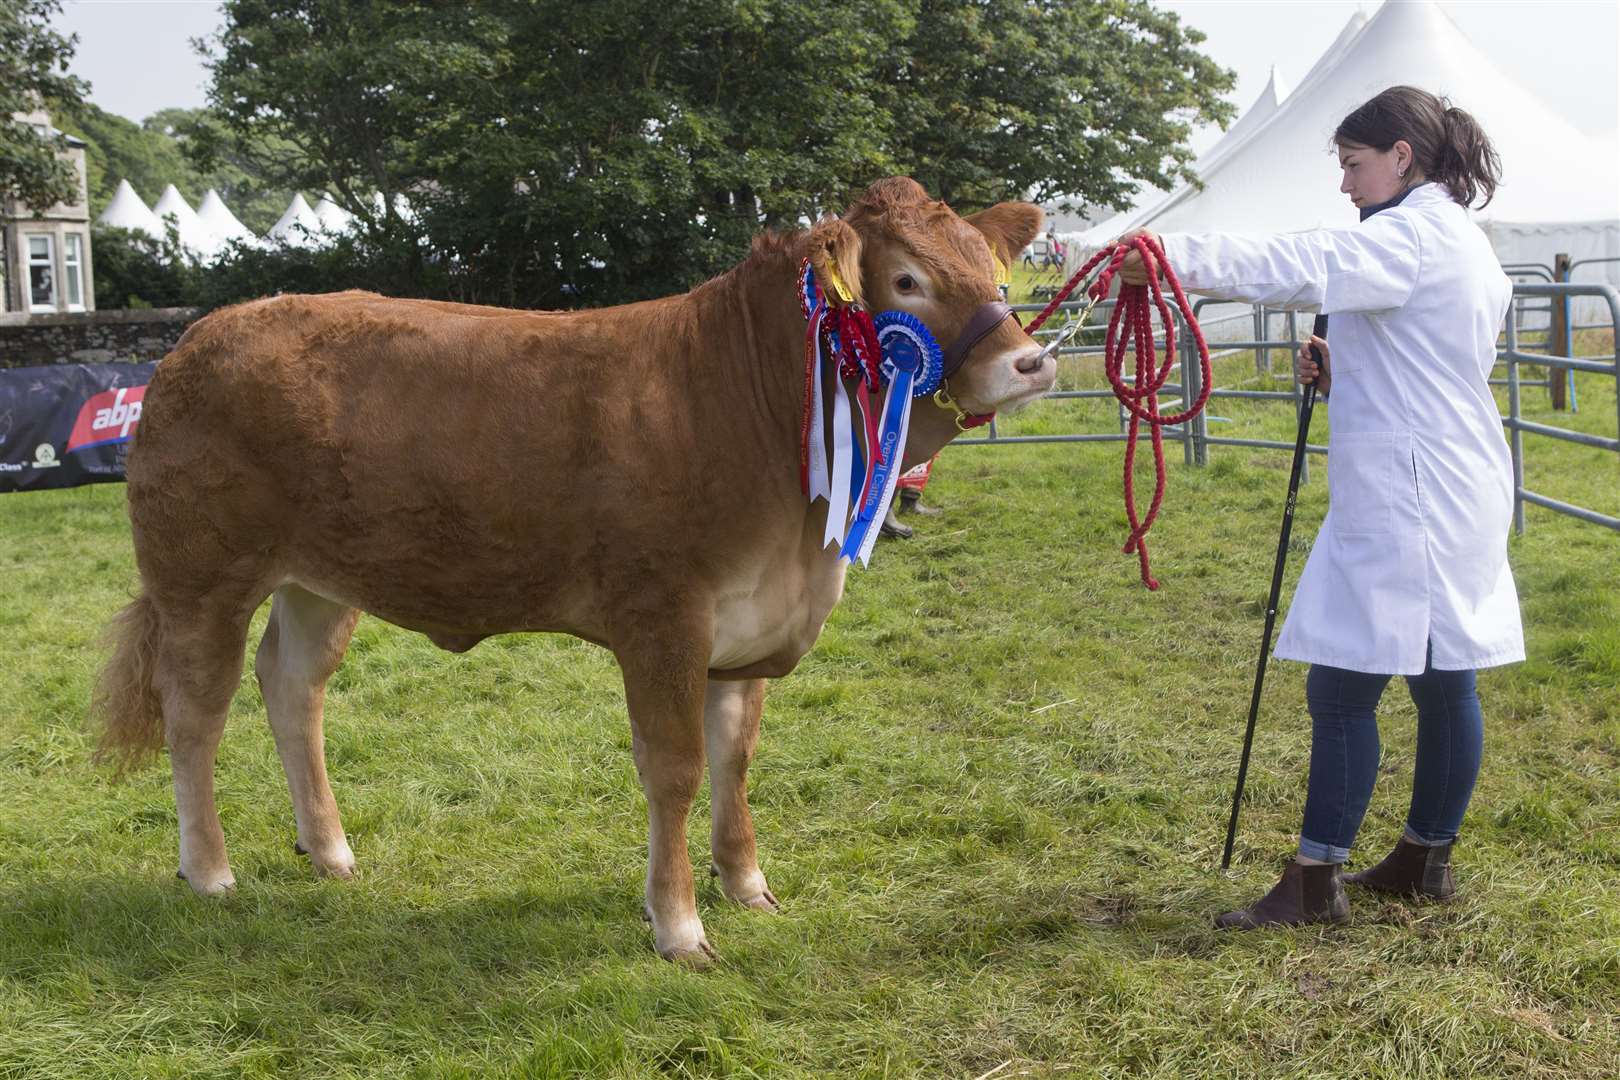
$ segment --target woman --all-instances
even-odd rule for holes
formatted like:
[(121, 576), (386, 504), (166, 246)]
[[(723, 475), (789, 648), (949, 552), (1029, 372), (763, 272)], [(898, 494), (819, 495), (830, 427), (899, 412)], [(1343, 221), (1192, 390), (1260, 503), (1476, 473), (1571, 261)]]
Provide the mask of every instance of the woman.
[[(1166, 257), (1188, 289), (1223, 298), (1329, 312), (1333, 346), (1313, 337), (1324, 359), (1321, 371), (1303, 349), (1296, 367), (1299, 382), (1318, 381), (1330, 410), (1329, 510), (1303, 573), (1275, 652), (1279, 658), (1309, 662), (1305, 694), (1314, 729), (1307, 795), (1298, 851), (1275, 888), (1250, 906), (1217, 918), (1222, 928), (1345, 921), (1350, 913), (1342, 883), (1441, 901), (1454, 895), (1450, 855), (1477, 777), (1484, 735), (1474, 671), (1524, 659), (1518, 602), (1505, 551), (1512, 504), (1511, 463), (1488, 379), (1512, 289), (1482, 231), (1470, 222), (1466, 208), (1478, 198), (1488, 204), (1500, 177), (1500, 161), (1472, 116), (1423, 90), (1397, 85), (1347, 115), (1335, 133), (1345, 192), (1362, 213), (1358, 228), (1261, 237), (1169, 234), (1159, 238)], [(1419, 715), (1412, 799), (1403, 837), (1383, 861), (1362, 873), (1340, 876), (1373, 790), (1380, 756), (1374, 707), (1393, 674), (1405, 675)], [(1128, 283), (1146, 280), (1141, 258), (1133, 253), (1120, 272)]]

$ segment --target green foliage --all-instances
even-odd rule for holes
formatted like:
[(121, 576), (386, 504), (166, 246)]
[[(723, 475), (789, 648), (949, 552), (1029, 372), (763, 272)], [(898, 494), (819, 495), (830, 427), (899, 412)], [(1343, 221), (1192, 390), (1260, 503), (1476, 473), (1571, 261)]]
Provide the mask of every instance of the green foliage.
[(93, 224), (94, 278), (97, 309), (194, 306), (202, 273), (194, 259), (186, 254), (172, 229), (164, 241), (154, 240), (144, 234)]
[(341, 235), (326, 246), (311, 248), (283, 245), (268, 248), (236, 244), (199, 274), (189, 302), (208, 310), (247, 299), (284, 292), (317, 293), (362, 289), (398, 297), (443, 297), (449, 290), (448, 273), (442, 262), (426, 257), (419, 242), (386, 234)]
[[(468, 8), (391, 0), (356, 5), (333, 0), (231, 0), (214, 47), (211, 105), (222, 127), (208, 136), (205, 152), (235, 152), (265, 184), (330, 191), (373, 232), (396, 237), (419, 228), (456, 273), (449, 280), (457, 298), (535, 307), (614, 302), (681, 291), (739, 259), (759, 226), (788, 225), (843, 207), (850, 194), (882, 174), (910, 171), (967, 210), (1005, 197), (1060, 192), (1118, 206), (1132, 189), (1127, 174), (1167, 186), (1189, 159), (1183, 141), (1191, 119), (1226, 117), (1220, 95), (1232, 79), (1192, 49), (1199, 37), (1141, 0), (1078, 5), (1050, 0), (763, 0), (720, 4), (635, 0), (507, 2)], [(421, 218), (419, 227), (399, 220), (392, 197), (406, 192)]]
[(317, 293), (364, 289), (401, 297), (435, 297), (445, 295), (450, 289), (443, 263), (425, 258), (418, 242), (381, 235), (342, 236), (319, 248), (233, 244), (214, 261), (203, 265), (180, 245), (172, 229), (164, 242), (119, 229), (98, 226), (94, 228), (95, 282), (98, 308), (151, 307), (197, 307), (208, 310), (249, 299), (286, 292)]
[(77, 103), (89, 87), (67, 71), (77, 38), (61, 36), (49, 27), (50, 16), (60, 10), (59, 0), (0, 0), (0, 197), (15, 198), (32, 207), (43, 209), (60, 202), (76, 202), (79, 182), (71, 163), (62, 156), (67, 143), (13, 118), (16, 113), (30, 113), (46, 101)]
[(1066, 195), (1089, 205), (1125, 209), (1142, 182), (1167, 190), (1192, 176), (1187, 138), (1195, 121), (1230, 120), (1233, 111), (1219, 96), (1232, 86), (1232, 75), (1195, 50), (1204, 35), (1143, 0), (1081, 4), (1068, 0), (921, 0), (906, 47), (893, 52), (883, 103), (893, 120), (894, 155), (902, 168), (947, 201), (983, 205), (1027, 194), (1040, 202)]
[(171, 136), (154, 132), (119, 115), (107, 112), (88, 100), (72, 105), (56, 104), (52, 113), (61, 127), (85, 140), (91, 213), (98, 216), (113, 196), (120, 180), (127, 180), (148, 205), (153, 205), (165, 186), (172, 182), (194, 206), (207, 186)]

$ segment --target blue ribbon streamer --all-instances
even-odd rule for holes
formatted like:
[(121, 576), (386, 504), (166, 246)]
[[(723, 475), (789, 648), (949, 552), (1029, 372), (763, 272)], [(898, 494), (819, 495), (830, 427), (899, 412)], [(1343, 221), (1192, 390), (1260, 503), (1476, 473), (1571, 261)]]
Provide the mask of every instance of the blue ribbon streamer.
[(876, 461), (867, 497), (855, 519), (840, 551), (840, 557), (852, 561), (858, 558), (868, 534), (885, 509), (882, 504), (887, 493), (889, 474), (899, 468), (904, 448), (898, 444), (912, 399), (913, 372), (900, 367), (896, 371), (889, 389), (879, 430), (879, 445), (876, 451)]

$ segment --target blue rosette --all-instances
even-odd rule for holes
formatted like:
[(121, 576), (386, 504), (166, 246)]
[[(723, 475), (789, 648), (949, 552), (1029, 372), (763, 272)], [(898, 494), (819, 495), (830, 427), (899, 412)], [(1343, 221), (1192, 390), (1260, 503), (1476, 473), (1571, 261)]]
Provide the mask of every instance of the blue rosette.
[(943, 375), (943, 353), (941, 347), (922, 321), (909, 313), (891, 309), (876, 316), (873, 323), (882, 353), (882, 370), (885, 383), (892, 384), (902, 370), (911, 376), (911, 394), (915, 397), (931, 396), (940, 386)]

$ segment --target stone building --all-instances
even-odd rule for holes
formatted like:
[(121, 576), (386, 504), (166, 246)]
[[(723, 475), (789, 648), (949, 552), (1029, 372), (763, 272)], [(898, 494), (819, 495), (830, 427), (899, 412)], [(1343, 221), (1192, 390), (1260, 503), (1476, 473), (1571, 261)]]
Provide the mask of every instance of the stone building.
[[(0, 308), (7, 312), (26, 314), (81, 312), (95, 310), (85, 143), (69, 134), (66, 153), (77, 174), (78, 197), (71, 203), (57, 204), (36, 215), (33, 209), (12, 198), (0, 199)], [(43, 108), (32, 112), (17, 114), (16, 119), (48, 135), (57, 134)]]

